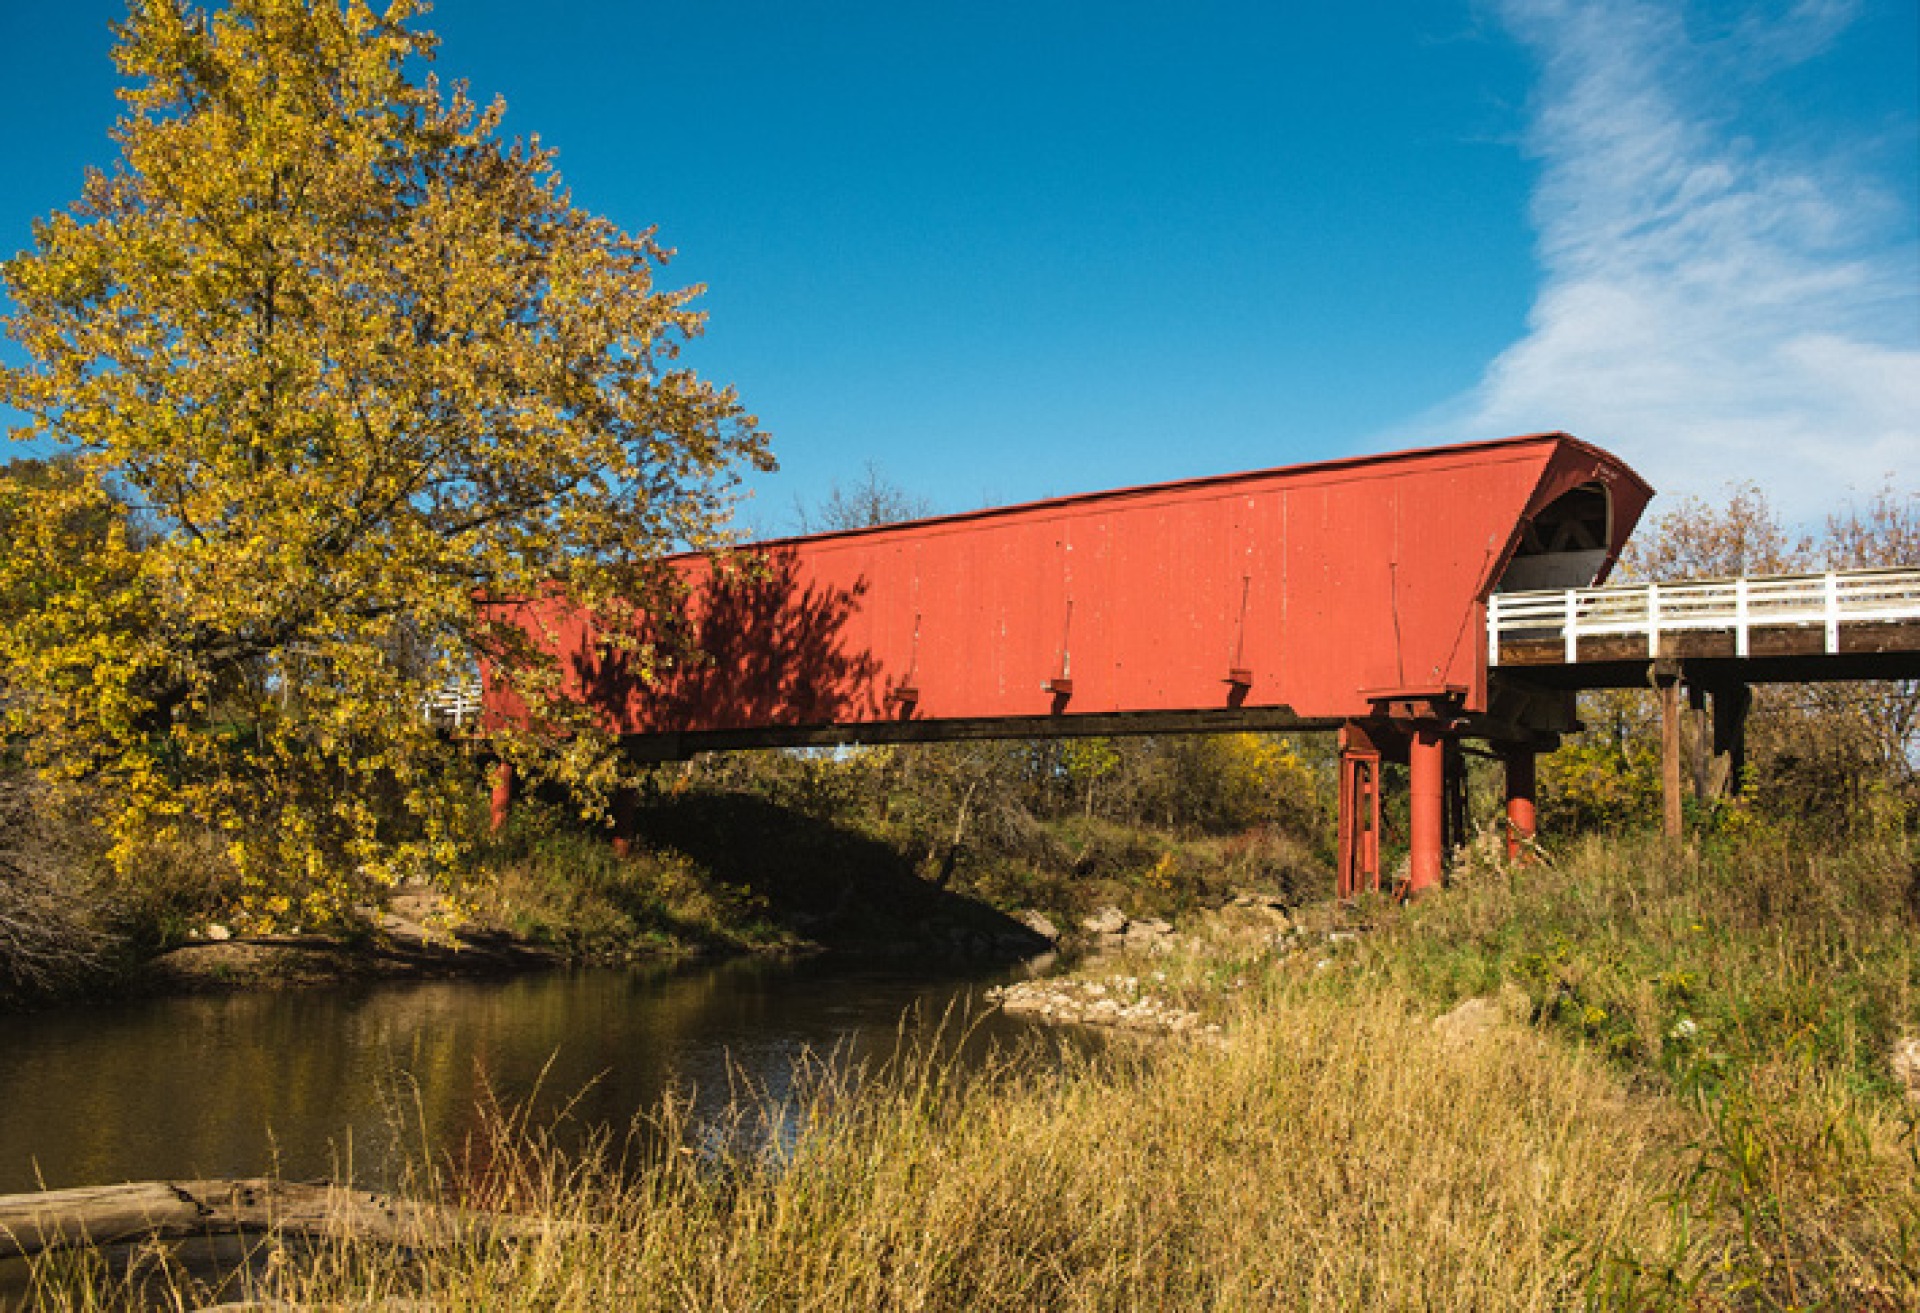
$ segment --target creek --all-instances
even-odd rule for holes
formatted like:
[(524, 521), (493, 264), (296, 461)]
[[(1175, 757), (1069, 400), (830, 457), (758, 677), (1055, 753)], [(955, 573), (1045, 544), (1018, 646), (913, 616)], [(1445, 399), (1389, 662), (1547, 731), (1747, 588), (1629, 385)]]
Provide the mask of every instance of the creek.
[(933, 1036), (966, 1063), (1029, 1040), (1034, 1054), (1057, 1053), (1063, 1040), (976, 1003), (982, 990), (1022, 972), (936, 978), (815, 959), (748, 959), (678, 968), (556, 970), (501, 979), (440, 981), (291, 992), (163, 998), (10, 1017), (0, 1052), (0, 1194), (137, 1180), (280, 1175), (288, 1179), (348, 1179), (377, 1189), (397, 1183), (407, 1163), (457, 1152), (465, 1137), (485, 1135), (487, 1106), (526, 1110), (530, 1125), (555, 1126), (576, 1137), (601, 1128), (619, 1136), (670, 1089), (690, 1097), (696, 1122), (713, 1122), (736, 1089), (759, 1090), (777, 1100), (792, 1090), (797, 1065), (810, 1055), (883, 1062), (906, 1036)]

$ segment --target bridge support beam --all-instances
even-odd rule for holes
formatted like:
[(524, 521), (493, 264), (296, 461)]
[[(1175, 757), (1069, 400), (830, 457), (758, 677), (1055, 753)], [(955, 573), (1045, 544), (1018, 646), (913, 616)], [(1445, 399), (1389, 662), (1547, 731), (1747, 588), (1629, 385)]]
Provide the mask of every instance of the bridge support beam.
[(1537, 786), (1537, 754), (1531, 746), (1516, 745), (1505, 748), (1502, 754), (1505, 770), (1506, 816), (1506, 843), (1509, 860), (1526, 860), (1531, 854), (1531, 845), (1537, 834), (1536, 790)]
[(1444, 867), (1444, 829), (1447, 738), (1439, 724), (1424, 722), (1414, 725), (1409, 745), (1410, 805), (1410, 858), (1407, 895), (1416, 898), (1441, 887)]
[(1381, 750), (1371, 734), (1359, 722), (1348, 722), (1339, 732), (1340, 751), (1339, 834), (1336, 894), (1344, 900), (1356, 896), (1362, 888), (1378, 891), (1380, 886)]
[(1661, 760), (1663, 832), (1669, 839), (1682, 836), (1684, 825), (1682, 791), (1682, 724), (1681, 681), (1678, 667), (1656, 665), (1652, 677), (1658, 693), (1661, 729)]
[(511, 814), (514, 797), (514, 771), (510, 762), (500, 760), (494, 764), (490, 801), (490, 816), (491, 828), (495, 833), (504, 828)]
[(1718, 795), (1713, 775), (1714, 761), (1708, 712), (1708, 691), (1705, 685), (1691, 680), (1686, 683), (1685, 738), (1691, 739), (1692, 746), (1690, 766), (1693, 799), (1702, 803)]
[(1713, 750), (1717, 774), (1720, 762), (1725, 761), (1725, 778), (1724, 797), (1738, 797), (1742, 791), (1745, 768), (1745, 726), (1753, 700), (1751, 686), (1745, 683), (1722, 684), (1714, 689), (1712, 698)]

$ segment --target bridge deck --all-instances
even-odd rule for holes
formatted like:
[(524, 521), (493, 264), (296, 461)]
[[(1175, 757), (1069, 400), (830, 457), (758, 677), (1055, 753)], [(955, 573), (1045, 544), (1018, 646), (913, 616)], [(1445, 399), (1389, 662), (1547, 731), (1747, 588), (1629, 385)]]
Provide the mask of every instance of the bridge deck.
[(1900, 568), (1494, 594), (1487, 609), (1489, 667), (1546, 686), (1568, 688), (1645, 686), (1649, 661), (1680, 662), (1695, 676), (1722, 682), (1751, 683), (1920, 678), (1920, 569)]

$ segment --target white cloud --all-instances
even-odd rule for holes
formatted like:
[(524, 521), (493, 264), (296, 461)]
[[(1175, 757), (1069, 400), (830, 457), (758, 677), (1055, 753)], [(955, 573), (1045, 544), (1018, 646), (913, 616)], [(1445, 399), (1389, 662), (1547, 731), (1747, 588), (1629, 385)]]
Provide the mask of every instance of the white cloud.
[(1618, 452), (1665, 492), (1714, 495), (1730, 480), (1753, 478), (1789, 516), (1812, 519), (1892, 471), (1910, 483), (1920, 476), (1920, 256), (1895, 196), (1839, 141), (1816, 158), (1793, 147), (1756, 145), (1740, 118), (1768, 93), (1768, 78), (1793, 62), (1817, 57), (1850, 17), (1851, 5), (1813, 0), (1773, 20), (1748, 17), (1709, 40), (1690, 35), (1673, 5), (1634, 0), (1507, 0), (1498, 10), (1508, 29), (1540, 58), (1540, 78), (1526, 141), (1542, 168), (1532, 201), (1543, 279), (1524, 337), (1494, 359), (1476, 388), (1428, 418), (1461, 437), (1562, 427)]

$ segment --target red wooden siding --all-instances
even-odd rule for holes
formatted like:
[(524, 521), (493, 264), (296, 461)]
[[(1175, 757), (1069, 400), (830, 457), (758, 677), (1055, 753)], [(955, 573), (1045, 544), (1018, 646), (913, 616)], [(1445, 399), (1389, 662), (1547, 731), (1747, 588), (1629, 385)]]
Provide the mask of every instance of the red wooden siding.
[[(501, 604), (525, 621), (540, 611), (583, 694), (601, 705), (612, 727), (636, 736), (787, 728), (848, 729), (910, 719), (936, 736), (941, 723), (1262, 710), (1324, 725), (1371, 715), (1384, 695), (1454, 689), (1464, 712), (1487, 710), (1484, 601), (1520, 544), (1525, 521), (1583, 484), (1609, 489), (1608, 561), (1619, 552), (1652, 491), (1617, 458), (1563, 434), (1546, 434), (1101, 493), (883, 527), (758, 544), (719, 572), (701, 556), (674, 562), (690, 591), (683, 613), (707, 659), (675, 668), (645, 687), (599, 656), (585, 620), (554, 603)], [(488, 681), (492, 714), (515, 715), (516, 700)]]

